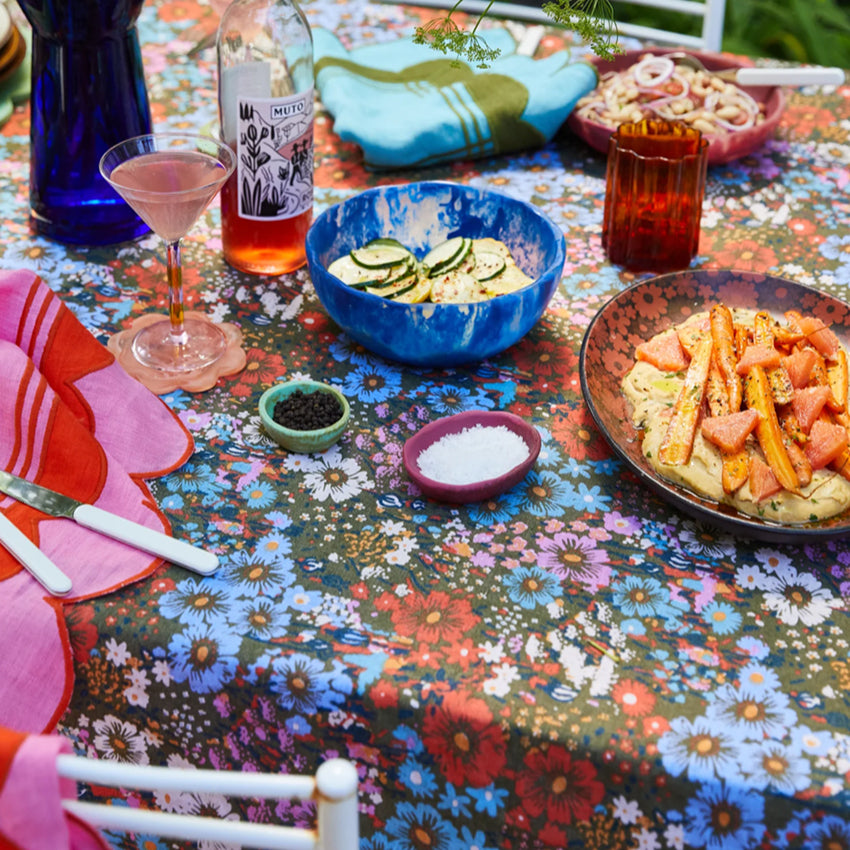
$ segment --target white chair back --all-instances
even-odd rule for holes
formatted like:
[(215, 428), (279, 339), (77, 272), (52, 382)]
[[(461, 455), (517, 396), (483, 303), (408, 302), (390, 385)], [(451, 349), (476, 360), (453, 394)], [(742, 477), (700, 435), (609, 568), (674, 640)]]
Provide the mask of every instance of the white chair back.
[(97, 828), (141, 833), (189, 841), (212, 841), (262, 850), (357, 850), (359, 842), (357, 770), (351, 762), (334, 758), (322, 764), (314, 775), (266, 774), (129, 765), (62, 754), (57, 759), (58, 775), (91, 785), (175, 793), (212, 793), (245, 798), (316, 800), (317, 810), (316, 826), (311, 829), (279, 825), (249, 823), (187, 814), (136, 809), (125, 806), (81, 801), (63, 801), (63, 808)]
[[(698, 19), (700, 35), (688, 35), (675, 31), (618, 22), (619, 32), (624, 36), (630, 36), (653, 43), (678, 46), (717, 53), (721, 48), (725, 10), (725, 0), (629, 0), (630, 4), (682, 13)], [(542, 0), (521, 0), (517, 2), (504, 2), (497, 0), (491, 4), (488, 0), (462, 0), (456, 7), (457, 11), (479, 14), (489, 8), (489, 14), (495, 17), (546, 24), (552, 24), (551, 19), (541, 10)], [(415, 5), (434, 8), (455, 8), (454, 0), (416, 0)]]

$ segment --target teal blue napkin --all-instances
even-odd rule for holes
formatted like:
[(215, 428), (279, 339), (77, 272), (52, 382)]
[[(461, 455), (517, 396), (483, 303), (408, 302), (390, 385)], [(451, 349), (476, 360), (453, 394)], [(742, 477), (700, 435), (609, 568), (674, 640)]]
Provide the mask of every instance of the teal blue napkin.
[(566, 50), (540, 60), (515, 54), (515, 39), (504, 29), (487, 30), (486, 43), (502, 52), (486, 71), (437, 53), (426, 45), (417, 45), (409, 38), (347, 50), (329, 30), (313, 29), (316, 84), (323, 105), (334, 118), (334, 129), (342, 139), (361, 146), (366, 166), (377, 169), (424, 167), (443, 162), (485, 157), (538, 147), (551, 140), (578, 100), (597, 86), (596, 70), (587, 62), (572, 62)]

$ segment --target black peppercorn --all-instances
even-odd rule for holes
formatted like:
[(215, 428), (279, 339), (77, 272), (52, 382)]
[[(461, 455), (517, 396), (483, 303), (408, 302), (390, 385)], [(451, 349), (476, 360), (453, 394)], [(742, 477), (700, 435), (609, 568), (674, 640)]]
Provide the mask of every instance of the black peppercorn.
[(302, 431), (320, 430), (336, 423), (343, 415), (343, 408), (336, 396), (330, 393), (320, 391), (305, 393), (301, 390), (296, 390), (274, 404), (273, 418), (276, 423), (291, 430)]

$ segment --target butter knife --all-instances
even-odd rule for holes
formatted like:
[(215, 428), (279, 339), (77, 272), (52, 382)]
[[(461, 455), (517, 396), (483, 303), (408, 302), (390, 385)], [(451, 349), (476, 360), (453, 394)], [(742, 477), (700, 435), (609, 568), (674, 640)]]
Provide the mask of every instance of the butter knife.
[(65, 596), (71, 591), (71, 580), (22, 532), (4, 515), (0, 512), (0, 544), (10, 552), (41, 585), (53, 595), (58, 596)]
[(212, 553), (117, 515), (0, 470), (0, 492), (47, 514), (71, 519), (80, 525), (203, 575), (210, 575), (218, 566), (218, 557)]

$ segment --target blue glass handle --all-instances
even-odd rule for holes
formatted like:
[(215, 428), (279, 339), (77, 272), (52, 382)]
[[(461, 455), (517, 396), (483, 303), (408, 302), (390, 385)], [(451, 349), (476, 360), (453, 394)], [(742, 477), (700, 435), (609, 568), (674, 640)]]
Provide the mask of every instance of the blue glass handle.
[(151, 132), (151, 117), (136, 24), (144, 0), (100, 0), (96, 4), (83, 0), (17, 0), (33, 29), (31, 114), (30, 219), (36, 232), (63, 242), (91, 245), (110, 244), (137, 237), (149, 229), (99, 174), (100, 157), (111, 146), (127, 138)]

